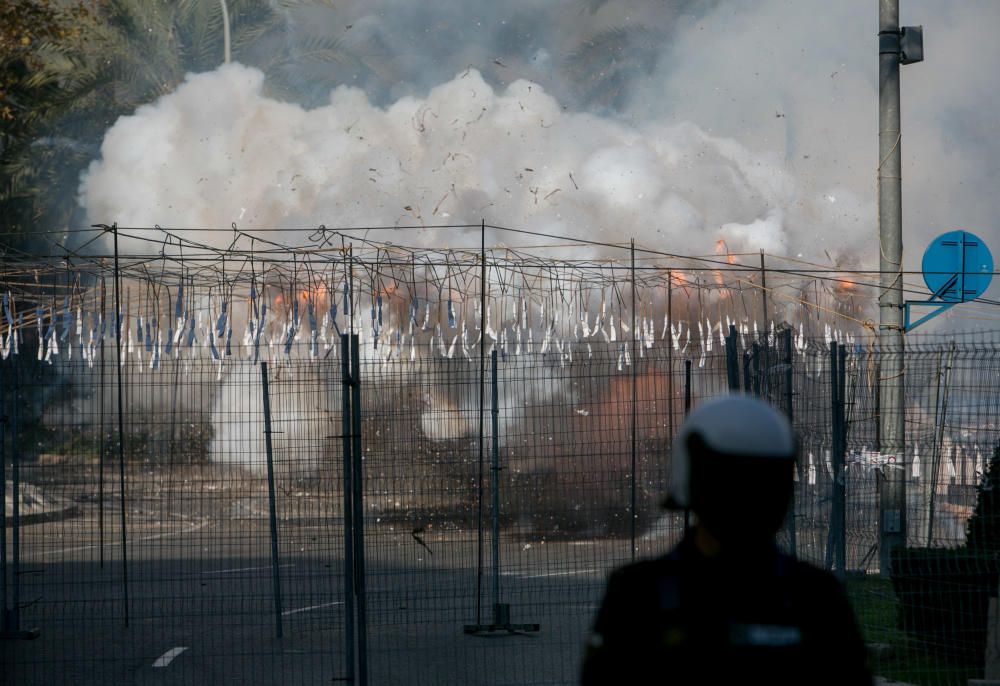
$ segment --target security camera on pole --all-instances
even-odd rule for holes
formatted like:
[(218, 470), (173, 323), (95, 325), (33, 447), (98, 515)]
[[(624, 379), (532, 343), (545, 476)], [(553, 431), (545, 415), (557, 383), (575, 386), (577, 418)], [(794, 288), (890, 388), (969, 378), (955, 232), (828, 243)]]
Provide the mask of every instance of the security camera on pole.
[(880, 509), (880, 566), (882, 571), (891, 573), (891, 550), (897, 547), (906, 547), (906, 518), (904, 418), (904, 325), (901, 192), (900, 65), (923, 61), (922, 27), (899, 27), (899, 0), (879, 0), (879, 137), (878, 176), (880, 283), (879, 308), (879, 344), (882, 356), (879, 390), (879, 451), (888, 458), (881, 486)]

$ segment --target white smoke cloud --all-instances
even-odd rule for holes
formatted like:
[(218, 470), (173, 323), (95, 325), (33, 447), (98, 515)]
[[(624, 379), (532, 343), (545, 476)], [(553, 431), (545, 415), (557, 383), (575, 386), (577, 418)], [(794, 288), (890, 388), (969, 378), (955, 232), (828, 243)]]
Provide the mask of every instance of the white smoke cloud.
[[(194, 240), (228, 246), (232, 221), (245, 231), (271, 227), (304, 229), (279, 240), (301, 244), (316, 225), (338, 226), (490, 222), (552, 234), (619, 242), (634, 236), (641, 245), (677, 253), (711, 253), (720, 238), (731, 253), (764, 251), (876, 267), (875, 213), (876, 77), (876, 6), (871, 0), (756, 0), (752, 3), (698, 2), (649, 3), (630, 0), (490, 3), (456, 0), (419, 6), (392, 0), (339, 3), (347, 15), (315, 13), (301, 30), (339, 36), (366, 55), (380, 54), (393, 78), (389, 86), (343, 75), (358, 88), (340, 87), (320, 106), (310, 108), (268, 98), (261, 72), (236, 64), (189, 77), (179, 89), (114, 124), (81, 184), (80, 199), (91, 221), (132, 226), (213, 227), (218, 234), (188, 234)], [(925, 24), (928, 61), (903, 71), (905, 267), (916, 270), (925, 240), (942, 231), (966, 227), (997, 243), (994, 222), (1000, 207), (995, 159), (1000, 152), (996, 113), (1000, 49), (990, 32), (1000, 21), (1000, 4), (987, 0), (947, 3), (906, 0), (902, 22)], [(628, 106), (602, 116), (583, 110), (568, 55), (604, 28), (649, 26), (662, 49), (653, 74), (628, 78)], [(228, 412), (241, 405), (256, 413), (253, 399), (236, 398), (227, 379), (213, 410), (213, 460), (260, 463), (260, 440), (248, 441)], [(468, 406), (442, 414), (443, 399), (433, 399), (422, 430), (433, 438), (461, 437), (472, 427)], [(413, 244), (438, 247), (463, 240), (430, 231), (407, 238)], [(127, 240), (123, 249), (147, 252), (150, 246)]]
[[(91, 221), (131, 227), (153, 226), (219, 228), (216, 244), (228, 245), (233, 221), (244, 231), (277, 227), (304, 230), (286, 241), (304, 240), (311, 227), (416, 224), (488, 222), (547, 233), (619, 243), (632, 236), (642, 245), (682, 253), (709, 253), (721, 237), (732, 252), (785, 251), (801, 243), (787, 228), (787, 220), (809, 213), (815, 221), (836, 222), (840, 217), (824, 214), (822, 194), (804, 195), (774, 156), (755, 154), (734, 140), (710, 136), (694, 124), (661, 119), (637, 125), (567, 110), (535, 83), (520, 79), (498, 93), (470, 68), (421, 97), (404, 97), (385, 108), (374, 106), (360, 89), (341, 87), (332, 92), (329, 105), (308, 109), (266, 97), (262, 72), (234, 63), (209, 73), (192, 75), (174, 92), (120, 120), (107, 132), (100, 155), (83, 177), (80, 196)], [(440, 245), (440, 236), (428, 231), (419, 240), (425, 245)], [(125, 244), (124, 250), (150, 247)]]
[[(837, 257), (855, 255), (854, 265), (878, 268), (875, 213), (877, 150), (877, 3), (867, 0), (760, 0), (750, 3), (717, 3), (665, 46), (654, 74), (633, 83), (628, 115), (638, 122), (658, 118), (693, 121), (713, 135), (735, 139), (750, 150), (772, 153), (795, 180), (796, 192), (813, 200), (784, 218), (787, 232), (814, 236), (816, 243)], [(1000, 240), (995, 220), (1000, 210), (995, 159), (1000, 150), (1000, 132), (995, 115), (1000, 84), (1000, 44), (989, 35), (1000, 22), (1000, 4), (987, 0), (948, 4), (926, 0), (905, 0), (901, 4), (901, 25), (924, 25), (925, 62), (902, 67), (904, 246), (905, 269), (919, 271), (923, 249), (934, 235), (961, 227), (976, 231), (996, 245)], [(824, 195), (834, 200), (825, 204), (815, 200)]]

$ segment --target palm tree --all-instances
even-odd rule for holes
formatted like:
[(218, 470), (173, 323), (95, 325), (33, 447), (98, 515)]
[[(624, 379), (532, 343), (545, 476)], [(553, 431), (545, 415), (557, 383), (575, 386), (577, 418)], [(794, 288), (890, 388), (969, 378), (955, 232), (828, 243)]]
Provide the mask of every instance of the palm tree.
[(576, 88), (576, 96), (582, 104), (607, 109), (618, 109), (624, 105), (627, 97), (627, 87), (636, 78), (651, 73), (656, 64), (660, 46), (657, 36), (653, 31), (644, 27), (614, 27), (599, 32), (587, 38), (566, 58), (566, 70), (571, 81)]
[[(30, 101), (29, 114), (14, 126), (4, 126), (0, 142), (0, 217), (6, 225), (2, 233), (19, 232), (29, 235), (38, 225), (57, 232), (80, 224), (82, 217), (75, 198), (80, 173), (97, 154), (104, 132), (121, 116), (177, 88), (187, 73), (212, 70), (231, 57), (265, 71), (268, 93), (284, 99), (303, 100), (312, 94), (289, 76), (302, 65), (323, 64), (376, 71), (337, 40), (318, 35), (294, 42), (286, 38), (300, 10), (328, 4), (318, 0), (108, 0), (101, 4), (99, 19), (88, 26), (85, 40), (71, 43), (50, 40), (39, 50), (43, 66), (25, 73), (17, 85)], [(330, 87), (341, 73), (329, 68)]]
[[(573, 98), (582, 106), (613, 110), (619, 109), (627, 102), (629, 85), (635, 78), (651, 75), (661, 57), (663, 49), (672, 35), (682, 23), (681, 18), (685, 16), (698, 16), (716, 4), (719, 0), (661, 0), (651, 23), (612, 26), (597, 30), (586, 37), (563, 60), (563, 70), (574, 88)], [(579, 0), (581, 12), (594, 15), (610, 4), (607, 0)]]

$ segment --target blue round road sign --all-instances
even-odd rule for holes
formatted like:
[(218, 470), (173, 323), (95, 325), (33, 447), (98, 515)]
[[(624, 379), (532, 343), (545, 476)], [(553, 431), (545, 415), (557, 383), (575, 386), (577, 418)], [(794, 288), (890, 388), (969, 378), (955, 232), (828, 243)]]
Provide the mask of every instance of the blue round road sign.
[(994, 264), (990, 251), (979, 237), (969, 232), (959, 230), (943, 234), (932, 241), (925, 252), (922, 261), (922, 269), (925, 283), (934, 296), (944, 302), (959, 303), (973, 300), (985, 293), (991, 281)]

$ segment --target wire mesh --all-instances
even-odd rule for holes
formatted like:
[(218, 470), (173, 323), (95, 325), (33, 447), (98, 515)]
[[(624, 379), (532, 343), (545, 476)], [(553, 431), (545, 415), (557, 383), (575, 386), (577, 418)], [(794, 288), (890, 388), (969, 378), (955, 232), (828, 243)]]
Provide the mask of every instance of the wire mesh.
[[(26, 303), (0, 333), (4, 486), (4, 633), (40, 632), (38, 639), (0, 641), (11, 684), (135, 681), (273, 683), (313, 682), (551, 684), (576, 682), (584, 642), (609, 571), (636, 558), (662, 554), (683, 536), (684, 516), (659, 506), (670, 480), (671, 442), (687, 407), (735, 388), (764, 398), (791, 415), (800, 445), (793, 509), (778, 541), (785, 550), (840, 575), (848, 586), (877, 674), (916, 683), (952, 683), (984, 673), (997, 583), (996, 552), (965, 540), (997, 444), (1000, 361), (990, 338), (913, 339), (905, 352), (907, 452), (901, 464), (888, 461), (879, 444), (881, 365), (891, 354), (864, 337), (759, 326), (744, 316), (727, 332), (719, 312), (702, 327), (703, 311), (665, 322), (671, 281), (646, 280), (631, 315), (629, 292), (608, 273), (594, 279), (602, 287), (561, 297), (551, 276), (536, 283), (527, 266), (491, 265), (486, 306), (476, 305), (480, 279), (473, 262), (462, 272), (428, 283), (402, 278), (412, 266), (327, 270), (323, 288), (303, 276), (278, 287), (248, 278), (246, 298), (211, 281), (168, 277), (124, 284), (121, 307), (122, 345), (116, 349), (113, 286), (92, 275), (69, 304), (16, 290)], [(907, 551), (890, 577), (880, 566), (881, 491), (886, 474), (901, 470), (905, 478)], [(345, 359), (340, 333), (359, 334), (358, 356)]]

